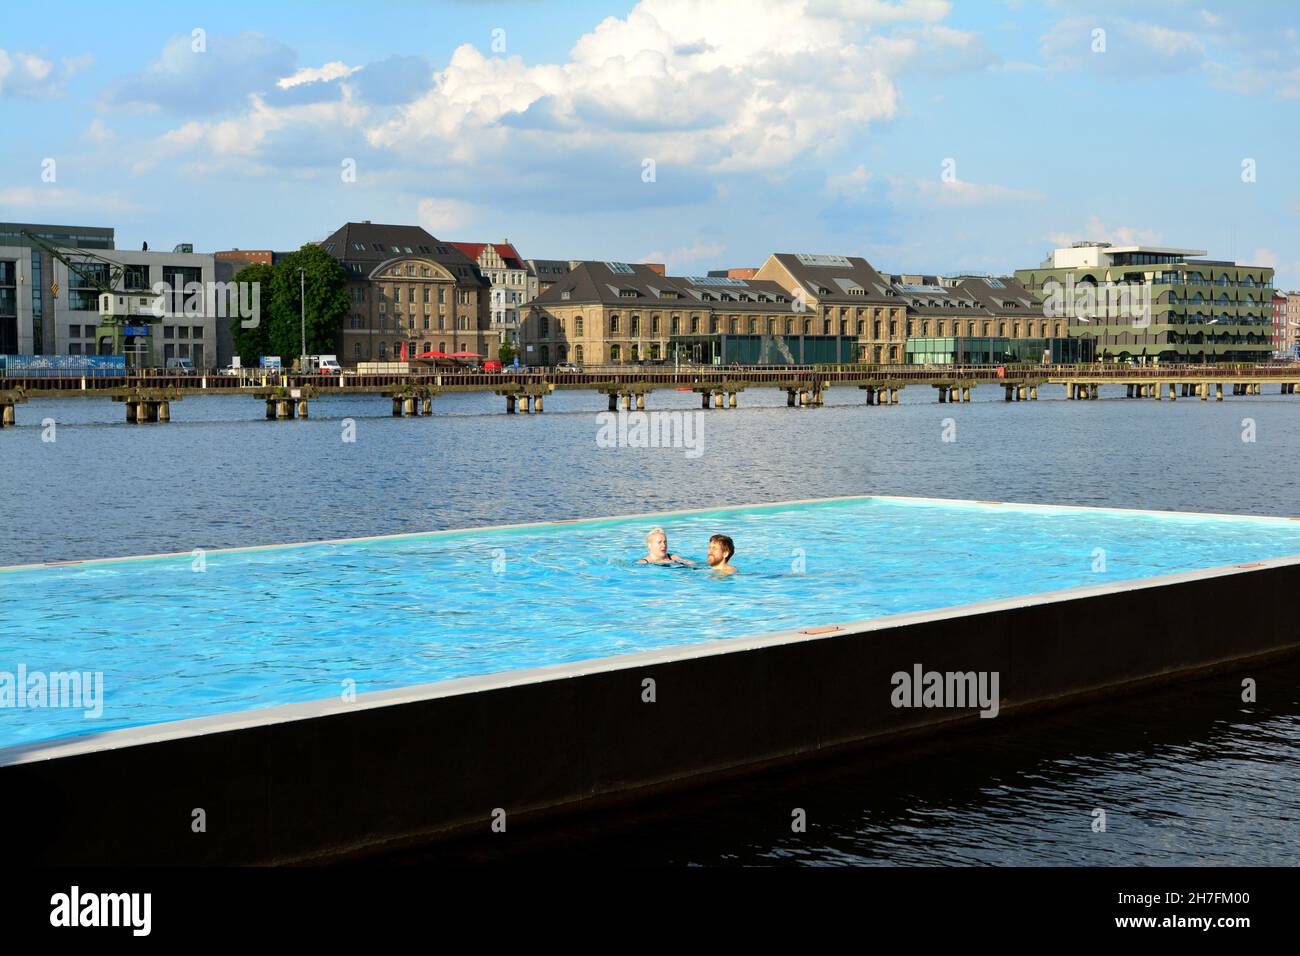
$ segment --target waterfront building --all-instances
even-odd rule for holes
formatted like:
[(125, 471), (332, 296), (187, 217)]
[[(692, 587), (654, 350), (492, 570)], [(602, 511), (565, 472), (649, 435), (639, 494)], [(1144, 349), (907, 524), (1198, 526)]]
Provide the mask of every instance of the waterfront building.
[(477, 264), (451, 243), (441, 241), (418, 226), (379, 224), (366, 221), (346, 223), (319, 244), (324, 250), (339, 260), (347, 271), (351, 313), (340, 332), (337, 353), (341, 363), (400, 360), (405, 343), (407, 357), (429, 351), (446, 353), (469, 352), (493, 359), (501, 339), (491, 330), (490, 285), (483, 277)]
[(21, 234), (25, 230), (59, 247), (107, 250), (115, 249), (115, 236), (113, 227), (19, 223), (0, 223), (0, 354), (57, 354), (60, 350), (55, 347), (57, 338), (49, 324), (55, 308), (55, 290), (52, 286), (54, 259)]
[[(537, 296), (551, 288), (561, 278), (569, 273), (580, 264), (580, 260), (553, 260), (531, 259), (526, 261), (529, 278), (529, 288), (525, 305), (530, 304)], [(522, 317), (526, 310), (521, 310)]]
[(1272, 300), (1272, 317), (1273, 329), (1272, 338), (1275, 355), (1279, 357), (1286, 355), (1289, 351), (1287, 344), (1286, 311), (1287, 296), (1275, 290)]
[(1285, 351), (1296, 358), (1300, 358), (1300, 291), (1290, 290), (1285, 295), (1286, 300), (1284, 326), (1285, 332), (1284, 347)]
[(1272, 351), (1272, 268), (1203, 259), (1205, 250), (1154, 247), (1086, 241), (1052, 251), (1038, 268), (1016, 270), (1015, 277), (1042, 302), (1045, 317), (1065, 317), (1069, 336), (1093, 337), (1098, 360), (1147, 363), (1192, 362), (1249, 362), (1267, 359)]
[(535, 294), (535, 283), (531, 282), (526, 264), (507, 239), (500, 243), (449, 242), (453, 246), (474, 262), (490, 288), (489, 304), (490, 330), (498, 336), (498, 344), (517, 340), (520, 310)]
[(632, 264), (617, 262), (581, 262), (530, 304), (520, 337), (528, 364), (545, 365), (568, 361), (589, 365), (679, 361), (709, 362), (731, 352), (717, 335), (768, 337), (758, 348), (779, 364), (788, 361), (790, 337), (819, 334), (812, 312), (795, 313), (791, 297), (776, 282), (715, 277), (667, 277), (659, 264)]
[[(104, 259), (123, 266), (115, 317), (127, 316), (126, 325), (102, 323), (97, 284), (56, 260), (51, 263), (52, 282), (58, 288), (46, 324), (45, 350), (47, 354), (93, 355), (125, 354), (132, 366), (163, 367), (169, 359), (188, 358), (197, 369), (218, 364), (218, 317), (207, 292), (216, 280), (214, 255), (193, 252), (191, 244), (178, 244), (173, 252), (121, 250), (95, 250)], [(159, 283), (166, 283), (167, 291), (160, 297), (154, 290)], [(93, 267), (98, 274), (105, 275), (110, 266)]]
[(897, 289), (863, 258), (804, 253), (779, 253), (771, 255), (755, 273), (755, 279), (774, 282), (790, 296), (793, 310), (810, 313), (826, 330), (824, 334), (851, 335), (857, 339), (857, 361), (872, 363), (898, 363), (903, 362), (907, 305)]

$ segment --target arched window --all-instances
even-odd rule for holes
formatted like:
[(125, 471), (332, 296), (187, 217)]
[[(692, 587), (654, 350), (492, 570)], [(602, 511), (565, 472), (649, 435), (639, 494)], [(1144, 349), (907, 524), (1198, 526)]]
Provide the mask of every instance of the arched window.
[(656, 361), (660, 359), (660, 345), (657, 343), (652, 343), (650, 347), (650, 359)]
[(361, 342), (354, 343), (354, 360), (360, 362), (363, 357), (363, 348)]
[(584, 358), (584, 350), (582, 345), (577, 345), (575, 348), (575, 360), (578, 365), (582, 365)]
[(621, 360), (621, 347), (617, 344), (610, 345), (610, 361), (613, 363), (619, 363)]
[(439, 342), (437, 351), (441, 352), (445, 354), (446, 352), (446, 345), (445, 341), (443, 342)]
[(732, 317), (729, 322), (729, 330), (731, 334), (738, 334), (739, 326), (739, 319)]
[(758, 327), (757, 323), (758, 321), (756, 317), (751, 317), (748, 321), (748, 334), (752, 335), (757, 334)]
[(807, 335), (811, 334), (811, 319), (805, 319), (803, 323), (803, 334)]
[(543, 344), (540, 348), (540, 358), (542, 366), (550, 366), (550, 349), (548, 345)]
[(639, 344), (634, 344), (630, 346), (630, 356), (629, 354), (630, 361), (635, 362), (639, 360), (640, 356)]
[(616, 315), (611, 315), (609, 321), (609, 328), (610, 334), (618, 334), (619, 330), (619, 317)]
[(382, 361), (387, 358), (387, 348), (386, 343), (380, 341), (378, 348), (378, 359)]

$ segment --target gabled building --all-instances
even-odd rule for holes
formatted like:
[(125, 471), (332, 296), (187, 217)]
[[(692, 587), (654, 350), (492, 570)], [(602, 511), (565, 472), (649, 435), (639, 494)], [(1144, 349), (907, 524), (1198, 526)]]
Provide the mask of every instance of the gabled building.
[(347, 272), (352, 312), (340, 331), (337, 355), (341, 363), (352, 365), (364, 361), (393, 361), (400, 358), (405, 343), (407, 356), (428, 352), (470, 352), (494, 359), (500, 339), (490, 329), (490, 287), (475, 262), (452, 244), (439, 240), (418, 226), (379, 224), (364, 221), (346, 223), (319, 244), (342, 264)]
[(529, 276), (526, 264), (520, 257), (515, 247), (506, 240), (500, 243), (453, 242), (448, 243), (475, 263), (490, 288), (489, 313), (490, 330), (498, 336), (498, 343), (516, 339), (521, 308), (531, 298)]
[(907, 304), (890, 282), (862, 258), (808, 253), (778, 253), (770, 256), (755, 273), (755, 279), (775, 282), (791, 297), (793, 311), (809, 311), (828, 334), (853, 336), (857, 341), (857, 361), (871, 363), (899, 363), (903, 361)]
[(791, 296), (780, 284), (768, 280), (704, 276), (686, 277), (664, 276), (654, 265), (613, 262), (581, 262), (531, 303), (520, 334), (528, 364), (547, 365), (568, 361), (588, 365), (676, 361), (779, 364), (799, 364), (828, 361), (852, 361), (852, 343), (845, 340), (811, 309), (796, 310)]

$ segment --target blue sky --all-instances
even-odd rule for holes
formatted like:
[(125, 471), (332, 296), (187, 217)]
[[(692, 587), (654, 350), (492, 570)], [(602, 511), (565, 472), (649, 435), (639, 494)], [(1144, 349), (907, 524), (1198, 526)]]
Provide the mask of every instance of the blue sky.
[(1036, 264), (1053, 245), (1084, 238), (1208, 249), (1209, 255), (1276, 267), (1279, 288), (1300, 288), (1300, 115), (1300, 8), (1288, 3), (945, 2), (941, 0), (642, 0), (638, 3), (250, 3), (232, 0), (219, 6), (170, 3), (23, 5), (8, 8), (0, 48), (0, 106), (8, 134), (0, 144), (0, 219), (115, 226), (121, 247), (288, 248), (325, 236), (346, 219), (420, 223), (445, 240), (512, 240), (526, 257), (666, 261), (677, 274), (757, 264), (772, 250), (863, 255), (889, 272), (1007, 271)]

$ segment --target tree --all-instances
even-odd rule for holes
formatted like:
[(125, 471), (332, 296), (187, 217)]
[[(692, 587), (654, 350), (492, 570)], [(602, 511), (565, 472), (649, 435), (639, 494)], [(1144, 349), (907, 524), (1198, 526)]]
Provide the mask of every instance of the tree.
[[(244, 367), (254, 367), (258, 365), (260, 357), (267, 354), (274, 354), (269, 351), (269, 332), (270, 326), (269, 307), (274, 277), (274, 268), (265, 264), (253, 264), (242, 269), (233, 277), (236, 284), (257, 284), (253, 301), (257, 302), (258, 324), (252, 327), (244, 327), (242, 317), (236, 316), (231, 319), (235, 353)], [(235, 299), (238, 303), (239, 297), (237, 293)]]
[(346, 271), (336, 259), (317, 245), (309, 244), (288, 255), (275, 267), (272, 284), (268, 346), (272, 354), (279, 354), (287, 367), (292, 357), (300, 355), (302, 332), (302, 316), (300, 312), (300, 268), (305, 269), (305, 317), (307, 354), (336, 353), (340, 330), (350, 311)]
[(507, 365), (512, 363), (518, 354), (518, 350), (510, 342), (502, 342), (498, 351), (498, 358), (502, 365)]

